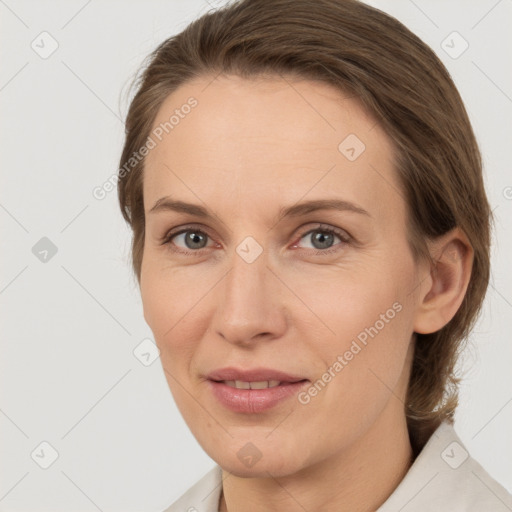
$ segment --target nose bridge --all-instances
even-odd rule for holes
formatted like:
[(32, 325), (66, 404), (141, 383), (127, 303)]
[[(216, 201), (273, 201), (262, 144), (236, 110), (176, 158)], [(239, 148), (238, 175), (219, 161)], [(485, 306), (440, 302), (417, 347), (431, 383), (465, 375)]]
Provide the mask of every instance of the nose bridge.
[(277, 303), (279, 295), (276, 288), (279, 284), (267, 266), (268, 262), (267, 254), (263, 247), (251, 237), (247, 237), (236, 247), (231, 260), (230, 268), (218, 290), (213, 323), (216, 331), (229, 341), (236, 342), (250, 341), (256, 335), (266, 333), (276, 334), (283, 326), (282, 310)]
[(258, 293), (258, 284), (264, 284), (265, 279), (268, 272), (268, 252), (265, 247), (264, 232), (257, 235), (258, 240), (254, 236), (240, 234), (244, 231), (241, 225), (239, 230), (233, 230), (235, 236), (229, 263), (231, 269), (226, 277), (225, 288), (226, 286), (226, 293), (229, 289), (231, 295), (240, 293), (244, 293), (244, 283), (251, 288), (253, 293)]
[(226, 278), (223, 289), (223, 302), (226, 308), (228, 305), (232, 313), (235, 311), (243, 312), (247, 318), (251, 317), (251, 311), (256, 311), (261, 308), (269, 294), (268, 285), (269, 287), (268, 275), (269, 271), (267, 267), (268, 262), (267, 254), (261, 245), (259, 250), (252, 241), (244, 241), (236, 247), (231, 259), (231, 269)]

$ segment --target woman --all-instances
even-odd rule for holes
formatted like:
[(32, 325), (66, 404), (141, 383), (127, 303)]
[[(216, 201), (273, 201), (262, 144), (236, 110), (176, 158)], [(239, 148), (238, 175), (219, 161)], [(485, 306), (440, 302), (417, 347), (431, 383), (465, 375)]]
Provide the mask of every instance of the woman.
[(480, 310), (489, 278), (490, 210), (483, 185), (480, 153), (463, 103), (446, 69), (432, 51), (397, 20), (356, 0), (243, 0), (199, 18), (179, 34), (163, 42), (151, 56), (128, 112), (118, 188), (121, 211), (133, 230), (132, 262), (140, 286), (145, 318), (155, 336), (168, 384), (182, 415), (201, 446), (218, 465), (166, 511), (343, 511), (512, 510), (512, 497), (467, 452), (452, 426), (457, 400), (456, 357)]

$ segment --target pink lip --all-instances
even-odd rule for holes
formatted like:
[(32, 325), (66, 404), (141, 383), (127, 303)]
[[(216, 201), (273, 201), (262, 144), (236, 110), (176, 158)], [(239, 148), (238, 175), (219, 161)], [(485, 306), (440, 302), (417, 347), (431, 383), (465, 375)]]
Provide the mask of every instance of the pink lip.
[[(225, 368), (209, 373), (208, 378), (208, 384), (214, 396), (227, 408), (235, 412), (244, 413), (259, 413), (272, 408), (285, 399), (297, 394), (301, 389), (309, 384), (309, 380), (277, 370), (262, 368), (257, 368), (249, 370), (239, 370), (235, 368)], [(247, 382), (277, 380), (281, 382), (279, 386), (263, 389), (239, 389), (229, 386), (222, 381), (231, 381), (238, 380)]]
[(265, 411), (275, 406), (283, 400), (297, 394), (301, 389), (310, 384), (307, 380), (291, 383), (284, 383), (272, 388), (260, 389), (239, 389), (231, 387), (223, 383), (210, 380), (208, 383), (215, 397), (226, 407), (234, 412), (245, 413), (257, 413)]

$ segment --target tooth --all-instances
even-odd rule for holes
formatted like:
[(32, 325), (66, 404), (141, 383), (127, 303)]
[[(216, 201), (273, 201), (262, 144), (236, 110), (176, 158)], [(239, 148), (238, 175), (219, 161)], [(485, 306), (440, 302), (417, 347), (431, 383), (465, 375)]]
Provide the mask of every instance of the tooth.
[(234, 388), (241, 389), (264, 389), (269, 388), (276, 387), (281, 383), (277, 380), (263, 381), (254, 381), (252, 382), (233, 380), (231, 381), (223, 381), (224, 384)]
[(268, 385), (268, 381), (255, 381), (250, 383), (250, 388), (253, 389), (264, 389), (269, 387)]
[(277, 380), (271, 380), (269, 381), (265, 381), (251, 382), (251, 389), (262, 389), (274, 387), (278, 386), (281, 382)]

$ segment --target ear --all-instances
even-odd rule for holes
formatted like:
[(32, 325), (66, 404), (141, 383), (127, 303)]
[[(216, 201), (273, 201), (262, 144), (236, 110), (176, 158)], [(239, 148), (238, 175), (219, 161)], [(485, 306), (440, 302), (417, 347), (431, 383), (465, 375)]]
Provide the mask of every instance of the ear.
[(436, 332), (446, 325), (453, 317), (459, 308), (465, 295), (470, 279), (473, 262), (474, 251), (465, 234), (460, 228), (456, 228), (429, 243), (429, 250), (435, 264), (430, 267), (430, 273), (427, 279), (422, 279), (421, 293), (414, 323), (414, 332), (425, 334)]

